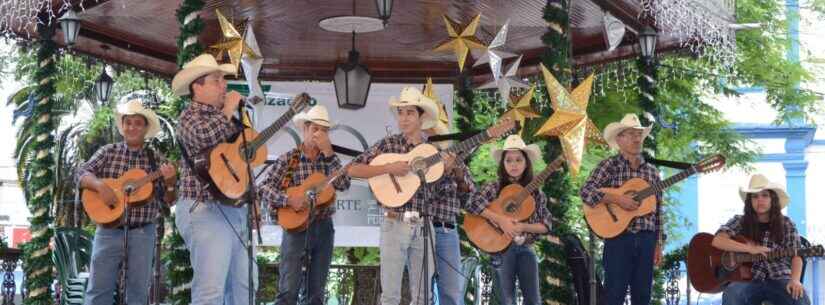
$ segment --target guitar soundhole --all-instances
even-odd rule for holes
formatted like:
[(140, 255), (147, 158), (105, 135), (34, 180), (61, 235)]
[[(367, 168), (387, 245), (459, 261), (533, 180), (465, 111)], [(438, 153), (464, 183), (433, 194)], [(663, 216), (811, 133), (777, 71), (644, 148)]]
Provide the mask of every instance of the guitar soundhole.
[(516, 212), (517, 208), (516, 207), (512, 202), (508, 202), (505, 206), (505, 210), (507, 213), (511, 213), (511, 214)]
[(721, 255), (721, 263), (724, 269), (730, 271), (732, 271), (736, 269), (735, 257), (735, 253), (727, 252), (726, 252)]
[(411, 161), (410, 165), (411, 171), (415, 173), (417, 172), (421, 172), (425, 171), (427, 166), (425, 160), (421, 158), (416, 158)]

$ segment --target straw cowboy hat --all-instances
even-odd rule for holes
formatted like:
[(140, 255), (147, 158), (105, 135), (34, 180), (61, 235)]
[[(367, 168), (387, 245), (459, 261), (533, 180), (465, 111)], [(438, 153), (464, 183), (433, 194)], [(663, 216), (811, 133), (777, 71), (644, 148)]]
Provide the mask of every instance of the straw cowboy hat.
[(642, 126), (637, 115), (636, 114), (628, 113), (618, 122), (611, 123), (606, 126), (603, 133), (604, 138), (611, 148), (618, 149), (618, 145), (615, 138), (622, 132), (627, 129), (637, 129), (643, 131), (642, 136), (643, 139), (649, 135), (652, 129), (652, 125), (646, 127)]
[(330, 122), (329, 115), (326, 107), (322, 105), (316, 105), (307, 111), (297, 114), (293, 118), (293, 122), (299, 129), (308, 121), (322, 126), (328, 127), (332, 127), (332, 124)]
[(118, 130), (122, 136), (124, 135), (123, 124), (123, 116), (128, 115), (140, 115), (147, 119), (147, 130), (145, 136), (145, 140), (156, 136), (160, 130), (160, 123), (158, 118), (154, 111), (144, 108), (142, 99), (138, 97), (134, 97), (126, 96), (126, 102), (119, 104), (115, 111), (116, 123)]
[(510, 151), (519, 150), (524, 151), (533, 165), (541, 157), (541, 153), (538, 145), (534, 144), (526, 145), (522, 138), (518, 135), (513, 134), (507, 137), (502, 148), (497, 148), (493, 147), (491, 150), (491, 154), (494, 159), (496, 163), (500, 163), (505, 151)]
[(777, 195), (779, 200), (780, 210), (786, 207), (790, 201), (790, 199), (783, 186), (775, 182), (769, 181), (763, 174), (754, 174), (751, 178), (747, 188), (740, 187), (739, 194), (744, 202), (747, 198), (748, 194), (755, 193), (765, 190), (773, 190)]
[(174, 77), (172, 81), (172, 88), (175, 94), (179, 96), (190, 95), (189, 85), (195, 80), (200, 77), (211, 73), (220, 71), (229, 74), (234, 74), (237, 72), (232, 64), (221, 64), (219, 65), (213, 56), (209, 54), (202, 54), (185, 64), (179, 72)]
[(404, 106), (417, 106), (424, 110), (424, 112), (421, 116), (422, 123), (421, 128), (423, 130), (429, 129), (435, 127), (438, 115), (438, 108), (435, 102), (422, 94), (419, 90), (413, 87), (404, 87), (402, 90), (398, 99), (391, 97), (389, 102), (391, 114), (397, 115), (396, 108)]

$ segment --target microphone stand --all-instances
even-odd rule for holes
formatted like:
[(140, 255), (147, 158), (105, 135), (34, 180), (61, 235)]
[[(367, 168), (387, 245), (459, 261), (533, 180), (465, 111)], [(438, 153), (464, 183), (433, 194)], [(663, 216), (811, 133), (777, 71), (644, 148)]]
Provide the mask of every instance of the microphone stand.
[(312, 296), (310, 292), (310, 272), (312, 257), (310, 244), (311, 242), (311, 236), (310, 227), (314, 220), (315, 214), (315, 208), (317, 196), (316, 192), (313, 190), (308, 190), (305, 194), (309, 207), (309, 213), (306, 230), (304, 232), (305, 238), (302, 259), (302, 281), (305, 299), (304, 304), (310, 304)]
[(589, 249), (590, 257), (588, 261), (589, 281), (589, 305), (597, 305), (597, 288), (596, 269), (595, 262), (596, 244), (595, 239), (596, 237), (592, 230), (589, 233)]
[(428, 185), (425, 174), (426, 172), (426, 168), (424, 169), (417, 169), (415, 172), (421, 182), (421, 187), (419, 190), (423, 192), (425, 204), (426, 204), (422, 212), (423, 220), (422, 236), (424, 245), (423, 262), (422, 266), (423, 280), (423, 285), (419, 285), (419, 292), (424, 286), (423, 295), (423, 304), (431, 304), (430, 297), (430, 293), (432, 288), (433, 278), (438, 279), (437, 268), (434, 268), (434, 272), (432, 278), (429, 275), (429, 252), (432, 251), (434, 256), (435, 252), (434, 237), (431, 231), (431, 216), (429, 212), (431, 205), (428, 203), (430, 196)]
[[(255, 290), (254, 279), (254, 258), (253, 249), (252, 218), (255, 217), (257, 207), (255, 199), (256, 191), (254, 177), (250, 161), (251, 157), (256, 153), (248, 150), (248, 140), (245, 135), (243, 121), (244, 116), (243, 103), (238, 104), (239, 123), (241, 127), (240, 136), (243, 144), (242, 155), (246, 165), (246, 170), (248, 177), (248, 187), (245, 195), (247, 203), (247, 215), (246, 219), (247, 231), (247, 239), (246, 246), (248, 262), (248, 305), (254, 305)], [(261, 242), (260, 229), (258, 226), (258, 238), (260, 244)], [(259, 224), (257, 220), (254, 223)]]
[(123, 252), (121, 264), (121, 269), (120, 284), (118, 287), (118, 304), (123, 305), (127, 302), (126, 288), (128, 277), (128, 250), (129, 222), (128, 224), (129, 216), (129, 198), (134, 189), (130, 184), (124, 187), (124, 211), (121, 222), (123, 227), (124, 234), (123, 235)]

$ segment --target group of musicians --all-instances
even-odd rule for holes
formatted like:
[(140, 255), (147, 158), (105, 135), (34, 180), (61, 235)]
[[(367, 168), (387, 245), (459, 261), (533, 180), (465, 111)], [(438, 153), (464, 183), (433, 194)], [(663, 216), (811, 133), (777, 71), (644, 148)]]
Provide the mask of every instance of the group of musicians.
[[(178, 180), (175, 168), (161, 156), (144, 146), (144, 141), (156, 135), (161, 128), (157, 116), (137, 98), (129, 99), (116, 108), (116, 123), (124, 142), (102, 146), (81, 168), (77, 177), (81, 187), (97, 191), (107, 203), (114, 203), (117, 196), (101, 179), (118, 177), (133, 167), (162, 173), (162, 179), (155, 182), (155, 200), (138, 208), (130, 209), (128, 219), (114, 227), (98, 226), (94, 239), (90, 278), (85, 301), (87, 305), (111, 305), (122, 258), (128, 257), (128, 279), (125, 292), (128, 305), (147, 305), (156, 221), (161, 205), (175, 205), (175, 223), (185, 242), (194, 272), (191, 287), (191, 304), (249, 304), (250, 281), (245, 241), (248, 205), (238, 207), (226, 205), (209, 190), (209, 184), (194, 172), (190, 157), (233, 139), (242, 129), (235, 115), (243, 97), (235, 91), (228, 91), (225, 76), (234, 72), (234, 66), (217, 63), (213, 56), (204, 54), (185, 64), (171, 82), (175, 95), (191, 97), (192, 101), (180, 115), (176, 133), (184, 158)], [(461, 211), (486, 218), (514, 241), (506, 250), (490, 254), (499, 285), (500, 304), (516, 305), (516, 286), (521, 290), (522, 304), (541, 305), (539, 263), (531, 244), (553, 229), (546, 196), (539, 190), (531, 194), (537, 205), (534, 214), (520, 223), (487, 208), (505, 186), (512, 184), (525, 186), (533, 180), (533, 164), (542, 157), (536, 144), (527, 145), (518, 135), (510, 135), (501, 149), (494, 149), (491, 154), (498, 165), (496, 181), (476, 187), (467, 167), (455, 155), (444, 153), (445, 174), (438, 181), (424, 185), (401, 208), (384, 207), (380, 233), (380, 261), (381, 305), (399, 305), (403, 289), (409, 289), (413, 304), (429, 304), (435, 296), (440, 304), (463, 304), (465, 276), (461, 270), (457, 217)], [(664, 238), (662, 217), (658, 211), (635, 219), (621, 235), (604, 240), (603, 263), (608, 305), (623, 304), (629, 287), (633, 305), (650, 304), (654, 265), (661, 261)], [(286, 187), (299, 185), (314, 172), (331, 173), (342, 168), (341, 161), (333, 151), (328, 134), (332, 123), (325, 107), (318, 105), (292, 119), (302, 136), (302, 144), (278, 157), (257, 189), (257, 197), (273, 211), (280, 208), (307, 209), (307, 199), (304, 195), (286, 196)], [(718, 229), (712, 245), (723, 250), (763, 254), (777, 247), (799, 247), (801, 241), (793, 222), (779, 211), (790, 202), (784, 188), (761, 175), (754, 175), (748, 188), (740, 189), (744, 211)], [(320, 210), (305, 230), (283, 232), (280, 257), (277, 304), (296, 304), (301, 290), (310, 304), (324, 304), (334, 241), (333, 205)], [(376, 156), (387, 153), (407, 153), (430, 137), (449, 129), (439, 117), (440, 105), (409, 86), (388, 104), (401, 132), (383, 138), (358, 157), (332, 185), (338, 191), (350, 187), (350, 177), (363, 179), (385, 174), (404, 176), (412, 171), (407, 161), (376, 166), (368, 165)], [(642, 126), (635, 114), (630, 114), (605, 128), (604, 139), (619, 153), (599, 163), (579, 192), (586, 205), (615, 204), (626, 210), (636, 210), (640, 204), (632, 196), (609, 194), (599, 189), (618, 186), (635, 177), (653, 183), (660, 181), (659, 171), (641, 155), (642, 144), (652, 128)], [(723, 304), (759, 304), (765, 299), (775, 304), (811, 304), (800, 283), (801, 257), (756, 262), (753, 281), (732, 283), (724, 291)], [(436, 273), (437, 295), (424, 300), (427, 280)], [(310, 253), (309, 271), (305, 275), (301, 264), (307, 248)], [(730, 237), (745, 235), (758, 244), (739, 243)], [(127, 231), (130, 248), (123, 254), (123, 238)], [(402, 286), (402, 273), (407, 269), (410, 285)], [(432, 232), (433, 246), (426, 239), (425, 231)], [(305, 248), (307, 233), (312, 242)], [(432, 221), (424, 221), (425, 212)]]

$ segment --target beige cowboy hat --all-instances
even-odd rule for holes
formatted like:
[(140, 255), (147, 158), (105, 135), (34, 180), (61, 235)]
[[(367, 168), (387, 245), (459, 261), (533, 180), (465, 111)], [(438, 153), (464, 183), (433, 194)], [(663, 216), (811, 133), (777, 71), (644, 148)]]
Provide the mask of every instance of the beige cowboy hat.
[(118, 105), (115, 111), (116, 125), (121, 135), (124, 136), (123, 123), (123, 116), (130, 115), (140, 115), (144, 117), (148, 124), (145, 139), (148, 139), (156, 136), (160, 130), (160, 123), (158, 118), (154, 111), (143, 106), (143, 100), (138, 97), (131, 97), (127, 96), (125, 102)]
[(742, 200), (746, 201), (748, 194), (755, 193), (765, 190), (773, 190), (778, 196), (780, 206), (780, 210), (786, 207), (790, 201), (790, 198), (783, 186), (775, 182), (768, 180), (767, 177), (761, 174), (754, 174), (751, 178), (747, 188), (740, 187), (739, 193)]
[(426, 130), (435, 127), (438, 115), (438, 108), (435, 102), (431, 99), (425, 96), (417, 89), (413, 87), (404, 87), (401, 91), (399, 98), (391, 97), (389, 102), (390, 108), (390, 112), (397, 116), (396, 108), (404, 106), (417, 106), (424, 110), (424, 114), (421, 117), (422, 122), (421, 129)]
[(500, 163), (505, 151), (520, 150), (524, 151), (530, 160), (531, 164), (535, 164), (540, 157), (541, 157), (541, 153), (538, 145), (534, 144), (526, 145), (522, 138), (518, 135), (513, 134), (507, 137), (502, 148), (498, 148), (494, 147), (491, 150), (491, 154), (496, 163)]
[(333, 127), (330, 121), (328, 112), (326, 107), (322, 105), (316, 105), (307, 111), (297, 114), (293, 118), (293, 122), (299, 129), (307, 121), (323, 126), (328, 127)]
[(611, 148), (618, 149), (618, 145), (615, 138), (622, 132), (627, 129), (637, 129), (643, 131), (642, 137), (644, 138), (648, 137), (652, 129), (652, 125), (646, 127), (642, 126), (637, 115), (632, 113), (627, 113), (620, 121), (611, 123), (606, 126), (603, 132), (603, 137)]
[(184, 96), (190, 94), (189, 86), (193, 81), (202, 76), (218, 71), (230, 74), (235, 74), (236, 70), (232, 64), (218, 64), (214, 57), (209, 54), (201, 54), (192, 60), (186, 63), (178, 73), (174, 77), (172, 81), (172, 88), (175, 94), (179, 96)]

